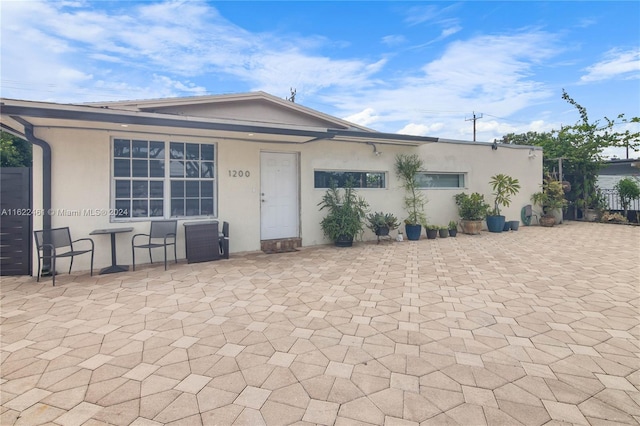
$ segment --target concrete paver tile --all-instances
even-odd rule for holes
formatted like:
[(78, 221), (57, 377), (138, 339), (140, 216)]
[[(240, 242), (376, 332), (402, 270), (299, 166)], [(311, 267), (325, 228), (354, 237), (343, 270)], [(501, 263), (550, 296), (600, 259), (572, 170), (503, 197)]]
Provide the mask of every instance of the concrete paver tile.
[(91, 418), (98, 412), (104, 408), (100, 406), (86, 402), (82, 402), (72, 409), (66, 412), (54, 420), (57, 424), (72, 426), (79, 426), (81, 425)]
[(355, 366), (339, 362), (330, 361), (325, 372), (326, 375), (335, 377), (339, 377), (349, 379), (351, 376), (354, 367)]
[(306, 247), (291, 255), (238, 254), (225, 261), (191, 264), (181, 261), (168, 271), (151, 266), (115, 275), (90, 277), (82, 271), (62, 276), (56, 288), (28, 277), (2, 277), (1, 424), (81, 424), (89, 426), (112, 424), (186, 425), (233, 424), (330, 424), (337, 425), (456, 424), (560, 425), (568, 421), (601, 425), (640, 423), (640, 413), (637, 284), (640, 268), (628, 241), (640, 241), (640, 228), (570, 221), (552, 229), (525, 226), (516, 232), (413, 242), (358, 243), (347, 251), (328, 246)]
[(583, 425), (588, 425), (589, 423), (577, 406), (571, 404), (561, 403), (560, 402), (543, 400), (542, 403), (552, 419), (560, 421)]
[(51, 394), (52, 392), (41, 389), (33, 388), (11, 400), (3, 404), (4, 406), (17, 411), (23, 411), (40, 401)]
[(340, 405), (336, 403), (312, 399), (306, 409), (302, 421), (323, 425), (333, 425), (336, 419)]
[(211, 381), (210, 377), (194, 374), (190, 374), (177, 385), (173, 389), (183, 392), (186, 392), (196, 394), (203, 388)]

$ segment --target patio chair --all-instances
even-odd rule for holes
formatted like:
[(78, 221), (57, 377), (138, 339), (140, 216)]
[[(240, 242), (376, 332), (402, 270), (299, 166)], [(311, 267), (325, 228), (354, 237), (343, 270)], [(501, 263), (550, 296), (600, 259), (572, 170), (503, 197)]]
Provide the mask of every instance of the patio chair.
[(521, 218), (524, 225), (529, 226), (530, 226), (532, 221), (532, 217), (535, 217), (539, 224), (539, 219), (537, 214), (533, 212), (533, 210), (532, 205), (527, 205), (522, 208), (521, 213)]
[[(94, 243), (91, 238), (83, 238), (75, 240), (71, 240), (69, 227), (58, 228), (46, 230), (38, 230), (34, 231), (34, 235), (37, 249), (38, 262), (37, 283), (41, 275), (41, 265), (46, 257), (51, 260), (50, 272), (52, 276), (53, 286), (55, 286), (56, 268), (56, 259), (70, 257), (69, 275), (71, 273), (74, 257), (80, 255), (87, 253), (91, 253), (91, 276), (93, 275)], [(92, 248), (80, 249), (74, 248), (73, 244), (82, 241), (89, 241)]]
[[(150, 263), (153, 263), (151, 249), (163, 247), (164, 249), (164, 267), (167, 271), (167, 247), (173, 245), (174, 249), (174, 259), (177, 264), (176, 238), (177, 228), (177, 220), (160, 220), (156, 221), (152, 221), (149, 234), (137, 234), (132, 237), (132, 255), (133, 271), (135, 271), (135, 248), (145, 248), (149, 250), (150, 259)], [(136, 244), (136, 237), (147, 237), (146, 242)]]
[(220, 253), (224, 259), (229, 259), (229, 223), (225, 221), (223, 222), (222, 231), (219, 239)]

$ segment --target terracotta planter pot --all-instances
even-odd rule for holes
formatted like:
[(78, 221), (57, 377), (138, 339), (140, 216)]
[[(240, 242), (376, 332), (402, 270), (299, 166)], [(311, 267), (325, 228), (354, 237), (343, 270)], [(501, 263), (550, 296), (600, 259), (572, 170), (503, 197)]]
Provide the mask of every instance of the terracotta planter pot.
[(467, 220), (461, 220), (460, 224), (462, 229), (465, 234), (475, 235), (480, 234), (480, 233), (482, 229), (482, 221), (480, 220), (473, 220), (475, 221)]
[(540, 225), (546, 227), (551, 227), (555, 225), (556, 221), (556, 220), (554, 216), (541, 216), (539, 220)]

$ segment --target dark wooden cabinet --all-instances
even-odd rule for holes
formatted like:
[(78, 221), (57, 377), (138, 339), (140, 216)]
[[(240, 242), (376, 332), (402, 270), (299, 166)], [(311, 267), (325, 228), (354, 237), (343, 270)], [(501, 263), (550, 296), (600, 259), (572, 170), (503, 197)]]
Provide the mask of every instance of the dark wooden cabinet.
[(217, 221), (205, 221), (201, 222), (187, 222), (183, 224), (185, 228), (185, 235), (186, 257), (188, 263), (193, 263), (211, 261), (220, 259), (219, 231)]

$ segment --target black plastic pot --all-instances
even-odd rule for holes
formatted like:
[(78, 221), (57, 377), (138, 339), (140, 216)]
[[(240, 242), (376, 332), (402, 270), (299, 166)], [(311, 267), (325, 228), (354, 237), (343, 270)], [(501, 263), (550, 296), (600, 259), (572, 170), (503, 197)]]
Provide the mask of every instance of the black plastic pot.
[(457, 229), (449, 229), (448, 232), (449, 232), (449, 236), (452, 237), (456, 237), (457, 235)]
[(339, 236), (335, 242), (335, 246), (340, 247), (351, 247), (353, 243), (353, 236), (341, 235), (343, 236)]
[(388, 236), (390, 230), (388, 226), (387, 228), (386, 226), (384, 227), (380, 227), (376, 228), (376, 230), (375, 234), (378, 236)]
[(426, 232), (427, 239), (434, 239), (436, 238), (438, 234), (438, 230), (436, 229), (427, 229)]

